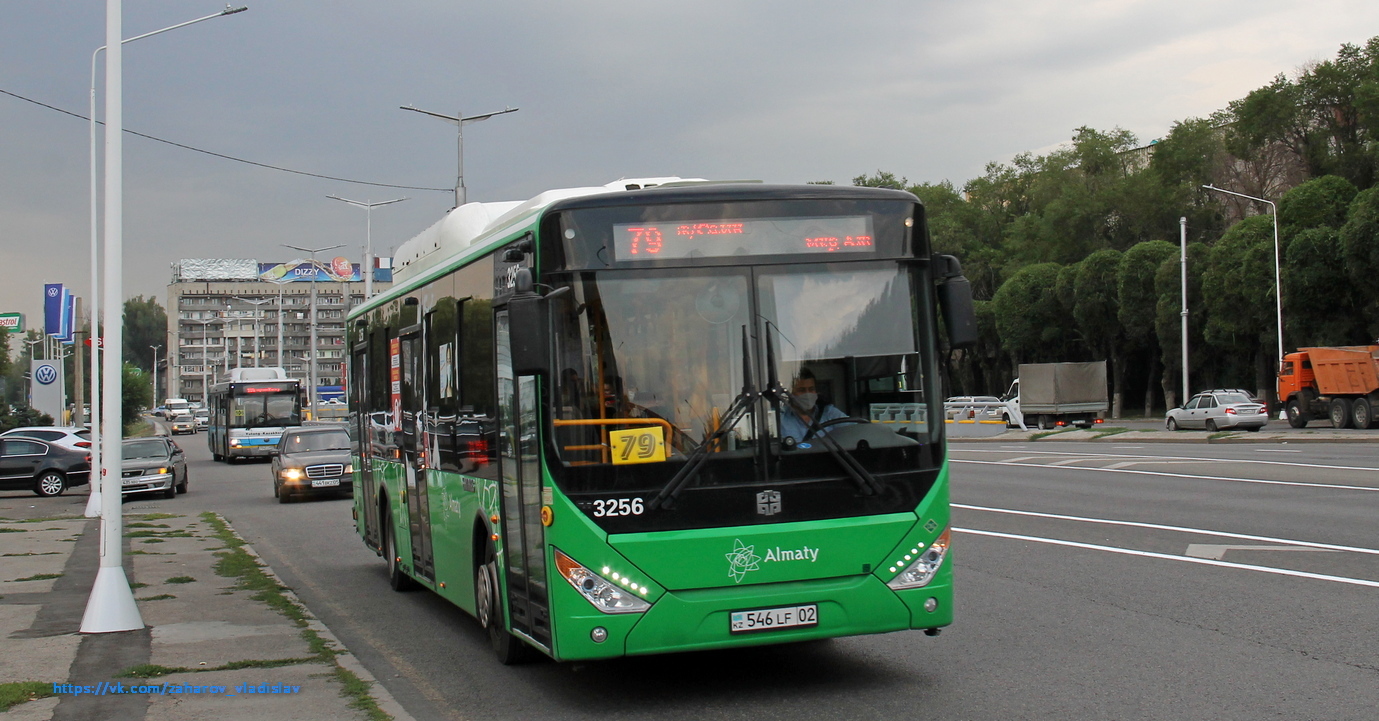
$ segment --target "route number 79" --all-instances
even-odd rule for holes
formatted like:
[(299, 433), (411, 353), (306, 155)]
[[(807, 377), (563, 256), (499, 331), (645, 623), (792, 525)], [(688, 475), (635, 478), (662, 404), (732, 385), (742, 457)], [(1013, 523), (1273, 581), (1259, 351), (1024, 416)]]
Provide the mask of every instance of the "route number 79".
[(609, 431), (609, 438), (613, 453), (612, 461), (615, 465), (660, 462), (667, 460), (664, 438), (664, 429), (658, 426)]

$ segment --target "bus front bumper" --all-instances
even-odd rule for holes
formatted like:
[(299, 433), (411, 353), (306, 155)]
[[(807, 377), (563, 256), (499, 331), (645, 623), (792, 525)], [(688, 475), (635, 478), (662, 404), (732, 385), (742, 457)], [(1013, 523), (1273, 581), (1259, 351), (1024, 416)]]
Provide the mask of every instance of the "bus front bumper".
[[(645, 613), (623, 617), (592, 615), (564, 619), (560, 631), (559, 655), (562, 660), (662, 653), (773, 644), (915, 629), (939, 628), (953, 623), (951, 574), (946, 577), (922, 588), (894, 591), (874, 575), (757, 585), (747, 588), (741, 587), (674, 591), (663, 594)], [(733, 612), (805, 605), (817, 606), (817, 625), (734, 633), (730, 628)], [(595, 627), (606, 627), (610, 637), (602, 644), (589, 641)], [(624, 636), (621, 646), (614, 641), (620, 635)]]

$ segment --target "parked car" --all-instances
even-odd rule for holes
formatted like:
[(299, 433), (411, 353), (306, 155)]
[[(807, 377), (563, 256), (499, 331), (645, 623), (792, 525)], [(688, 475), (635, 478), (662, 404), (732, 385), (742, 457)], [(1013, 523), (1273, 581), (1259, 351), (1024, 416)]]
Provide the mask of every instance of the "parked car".
[(1267, 406), (1252, 400), (1244, 393), (1237, 391), (1207, 391), (1195, 395), (1182, 407), (1169, 410), (1166, 416), (1165, 426), (1169, 430), (1193, 428), (1202, 428), (1212, 432), (1222, 429), (1244, 429), (1250, 431), (1257, 431), (1266, 426), (1268, 421)]
[(193, 412), (193, 418), (195, 427), (197, 431), (208, 429), (209, 417), (209, 410), (202, 408), (204, 409), (195, 409)]
[(353, 490), (351, 441), (346, 430), (338, 424), (292, 428), (284, 431), (271, 457), (272, 478), (274, 495), (282, 503), (288, 503), (294, 495), (305, 495), (315, 493), (352, 494)]
[(0, 438), (21, 437), (38, 439), (55, 444), (68, 449), (84, 452), (91, 448), (90, 432), (87, 428), (74, 426), (30, 426), (26, 427), (15, 428), (0, 434)]
[(127, 439), (123, 441), (123, 460), (122, 491), (125, 496), (140, 493), (162, 493), (165, 498), (172, 499), (179, 493), (187, 492), (189, 483), (188, 470), (183, 450), (171, 438), (161, 437)]
[(52, 442), (8, 434), (0, 439), (0, 490), (31, 490), (39, 496), (50, 497), (59, 496), (69, 488), (89, 483), (91, 455), (84, 449), (70, 449)]
[(188, 413), (184, 413), (172, 417), (169, 422), (169, 431), (171, 435), (186, 434), (195, 434), (197, 431), (193, 415)]

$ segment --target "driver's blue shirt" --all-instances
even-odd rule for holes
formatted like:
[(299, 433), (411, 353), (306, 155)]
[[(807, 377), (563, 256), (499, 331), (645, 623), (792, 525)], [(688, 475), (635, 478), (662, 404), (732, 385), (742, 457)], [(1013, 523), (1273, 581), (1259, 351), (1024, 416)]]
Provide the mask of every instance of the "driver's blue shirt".
[[(789, 436), (801, 442), (807, 434), (810, 427), (799, 415), (797, 410), (790, 404), (784, 404), (780, 415), (781, 437)], [(814, 421), (820, 425), (828, 421), (846, 417), (844, 413), (832, 405), (822, 404), (815, 408)], [(814, 434), (815, 436), (828, 433), (830, 429), (826, 428)]]

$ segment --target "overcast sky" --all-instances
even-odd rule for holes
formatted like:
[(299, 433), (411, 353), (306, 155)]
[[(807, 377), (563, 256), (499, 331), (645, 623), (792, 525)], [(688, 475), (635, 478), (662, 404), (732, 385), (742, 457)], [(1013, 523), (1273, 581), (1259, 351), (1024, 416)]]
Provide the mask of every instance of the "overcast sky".
[[(247, 0), (250, 10), (124, 45), (125, 128), (225, 155), (316, 174), (396, 185), (451, 189), (456, 175), (455, 128), (398, 106), (469, 115), (516, 107), (520, 111), (466, 127), (465, 175), (470, 201), (521, 200), (549, 188), (604, 184), (621, 177), (656, 176), (840, 182), (881, 168), (914, 181), (962, 183), (1022, 151), (1047, 152), (1081, 126), (1128, 129), (1145, 142), (1164, 135), (1175, 121), (1203, 116), (1307, 62), (1333, 58), (1340, 45), (1379, 36), (1379, 3), (1372, 0), (1155, 0), (983, 0), (688, 2), (391, 0), (387, 2)], [(276, 172), (126, 135), (124, 193), (125, 294), (164, 297), (172, 263), (182, 258), (290, 259), (299, 254), (280, 245), (348, 245), (337, 252), (361, 259), (366, 212), (326, 198), (332, 194), (363, 201), (410, 199), (372, 212), (374, 252), (383, 255), (441, 217), (452, 206), (453, 192), (373, 187)], [(42, 283), (63, 282), (86, 297), (89, 276), (88, 139), (86, 121), (0, 94), (0, 311), (24, 311), (30, 328), (40, 323)], [(3, 0), (0, 4), (0, 89), (86, 115), (91, 53), (104, 42), (105, 3), (99, 0)], [(224, 6), (199, 0), (124, 0), (124, 30), (127, 38), (215, 12)]]

